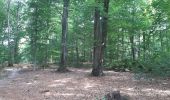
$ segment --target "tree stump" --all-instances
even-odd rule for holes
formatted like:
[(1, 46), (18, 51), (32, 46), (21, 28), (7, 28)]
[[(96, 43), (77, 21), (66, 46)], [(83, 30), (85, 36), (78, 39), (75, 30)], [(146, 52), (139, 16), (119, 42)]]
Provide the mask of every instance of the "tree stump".
[(113, 92), (106, 94), (105, 97), (106, 100), (130, 100), (129, 96), (124, 96), (126, 95), (122, 96), (120, 93), (120, 91), (113, 91)]

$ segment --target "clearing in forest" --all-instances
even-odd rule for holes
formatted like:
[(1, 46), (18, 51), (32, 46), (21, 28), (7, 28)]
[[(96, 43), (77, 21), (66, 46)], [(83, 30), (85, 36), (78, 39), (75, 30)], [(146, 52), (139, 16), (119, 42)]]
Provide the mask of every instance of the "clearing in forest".
[(0, 80), (0, 100), (99, 100), (98, 98), (102, 99), (104, 95), (111, 91), (119, 90), (122, 94), (130, 96), (131, 100), (170, 100), (170, 82), (169, 80), (155, 79), (149, 80), (145, 79), (137, 80), (134, 77), (134, 75), (128, 72), (123, 72), (105, 71), (106, 76), (100, 77), (94, 77), (90, 76), (91, 69), (84, 69), (70, 68), (71, 71), (67, 73), (58, 73), (53, 70), (54, 69), (49, 69), (33, 71), (25, 70), (26, 71), (20, 70), (17, 74), (16, 70), (14, 76), (3, 79)]

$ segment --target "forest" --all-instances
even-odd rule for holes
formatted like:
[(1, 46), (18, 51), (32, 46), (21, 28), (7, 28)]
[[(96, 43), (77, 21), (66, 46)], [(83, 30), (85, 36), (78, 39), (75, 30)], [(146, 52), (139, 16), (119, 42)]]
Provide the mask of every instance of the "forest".
[(0, 0), (0, 100), (170, 100), (170, 79), (169, 81), (170, 73), (170, 0)]

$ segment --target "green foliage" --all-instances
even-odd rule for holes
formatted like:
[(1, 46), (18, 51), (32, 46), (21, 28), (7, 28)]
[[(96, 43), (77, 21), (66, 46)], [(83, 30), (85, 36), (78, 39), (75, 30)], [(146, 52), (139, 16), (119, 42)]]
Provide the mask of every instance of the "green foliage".
[(170, 53), (164, 52), (159, 53), (161, 52), (158, 53), (151, 56), (148, 56), (146, 60), (147, 61), (142, 61), (140, 66), (142, 67), (136, 66), (138, 67), (138, 71), (143, 72), (152, 76), (156, 76), (169, 77), (170, 75), (170, 69), (169, 65), (170, 67), (170, 61), (169, 63), (170, 59)]
[(5, 19), (4, 4), (2, 0), (0, 0), (0, 22)]

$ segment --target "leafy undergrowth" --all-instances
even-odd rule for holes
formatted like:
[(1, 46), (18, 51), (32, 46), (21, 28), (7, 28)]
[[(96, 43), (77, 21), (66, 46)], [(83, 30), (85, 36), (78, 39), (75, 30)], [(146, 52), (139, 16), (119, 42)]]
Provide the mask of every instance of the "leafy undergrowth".
[(170, 81), (168, 80), (157, 79), (147, 80), (142, 79), (138, 80), (134, 77), (134, 75), (128, 72), (121, 72), (105, 71), (105, 76), (99, 77), (94, 77), (90, 76), (91, 69), (87, 69), (69, 68), (70, 72), (64, 73), (57, 73), (54, 69), (36, 70), (37, 71), (24, 70), (24, 72), (20, 71), (18, 75), (12, 78), (7, 78), (3, 80), (0, 81), (2, 83), (4, 82), (5, 84), (0, 84), (0, 100), (97, 100), (101, 98), (106, 94), (112, 91), (117, 91), (117, 90), (121, 92), (121, 94), (128, 95), (130, 98), (130, 100), (170, 100)]

